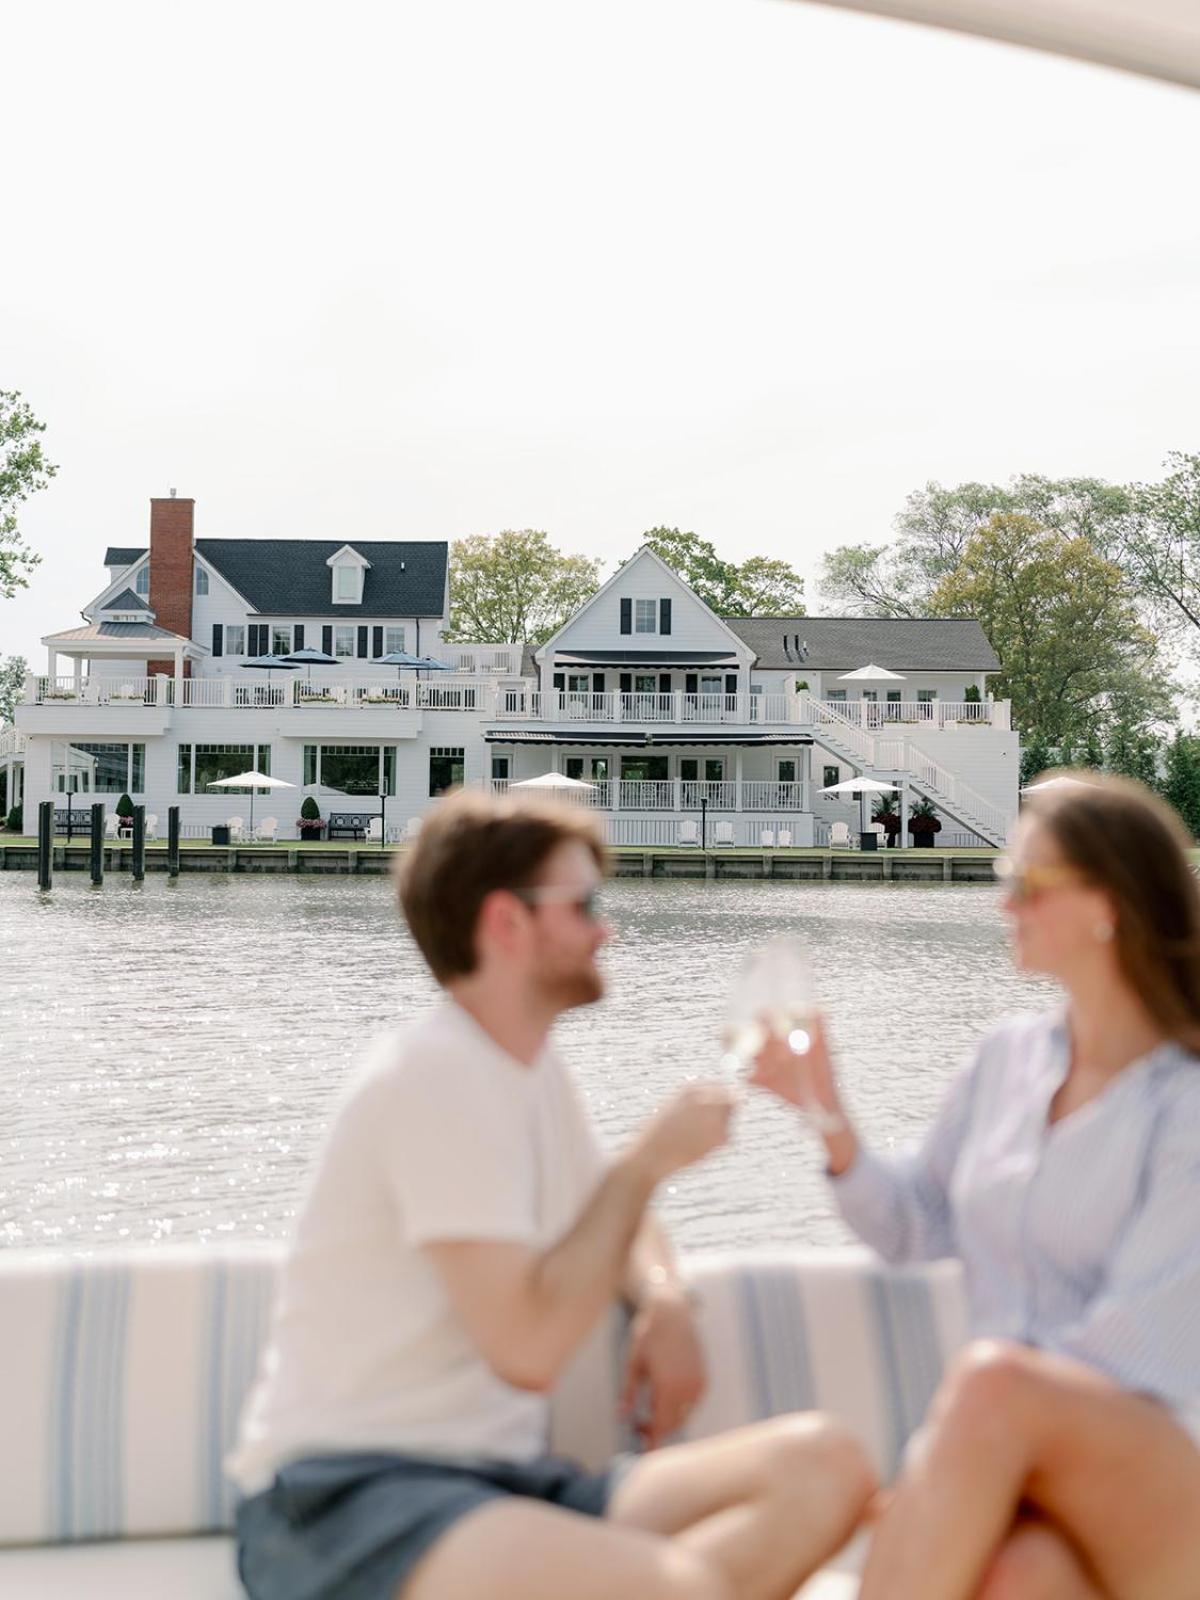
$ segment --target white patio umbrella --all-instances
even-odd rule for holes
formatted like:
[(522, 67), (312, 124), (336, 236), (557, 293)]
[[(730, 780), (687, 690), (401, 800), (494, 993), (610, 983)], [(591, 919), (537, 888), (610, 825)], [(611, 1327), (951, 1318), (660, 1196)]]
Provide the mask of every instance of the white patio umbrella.
[(901, 786), (897, 783), (878, 780), (864, 776), (860, 776), (823, 787), (819, 792), (822, 793), (858, 796), (860, 800), (860, 832), (866, 832), (867, 828), (865, 795), (897, 791)]
[(869, 663), (864, 666), (847, 673), (840, 675), (836, 681), (841, 682), (905, 681), (904, 676), (888, 669), (883, 668), (873, 663)]
[(518, 789), (554, 791), (595, 791), (596, 785), (555, 772), (548, 772), (531, 779), (521, 780), (510, 784), (510, 789)]
[(1050, 778), (1036, 780), (1020, 789), (1020, 794), (1028, 794), (1035, 793), (1041, 790), (1065, 787), (1088, 787), (1087, 780), (1064, 775)]
[(251, 835), (253, 832), (254, 791), (258, 788), (273, 790), (297, 787), (293, 784), (261, 773), (255, 770), (251, 770), (244, 773), (211, 782), (206, 787), (210, 789), (229, 789), (246, 787), (250, 789), (250, 801), (249, 806)]

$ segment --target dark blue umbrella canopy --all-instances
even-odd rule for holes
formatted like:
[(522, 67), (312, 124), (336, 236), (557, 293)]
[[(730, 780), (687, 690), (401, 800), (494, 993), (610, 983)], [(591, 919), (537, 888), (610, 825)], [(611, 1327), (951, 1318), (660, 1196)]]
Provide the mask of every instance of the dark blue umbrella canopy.
[(323, 651), (312, 648), (303, 648), (281, 658), (272, 658), (285, 664), (298, 666), (305, 665), (309, 666), (318, 665), (337, 665), (339, 659)]
[(372, 664), (394, 666), (400, 669), (408, 668), (414, 670), (426, 667), (426, 658), (421, 657), (405, 651), (394, 651), (374, 659)]
[(262, 670), (269, 672), (273, 670), (297, 670), (297, 665), (290, 658), (268, 654), (248, 659), (240, 663), (244, 669)]

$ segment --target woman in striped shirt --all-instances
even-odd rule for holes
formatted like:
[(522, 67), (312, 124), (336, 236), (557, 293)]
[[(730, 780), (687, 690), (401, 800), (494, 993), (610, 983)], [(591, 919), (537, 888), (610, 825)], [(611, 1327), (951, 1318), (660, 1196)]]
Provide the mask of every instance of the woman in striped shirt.
[(1139, 784), (1078, 773), (1031, 794), (1002, 868), (1017, 967), (1057, 979), (1066, 1005), (1045, 1017), (1015, 1021), (992, 1032), (954, 1085), (924, 1146), (906, 1160), (884, 1161), (864, 1150), (845, 1116), (821, 1029), (803, 1058), (772, 1042), (759, 1059), (753, 1081), (801, 1107), (817, 1106), (837, 1203), (856, 1233), (892, 1262), (959, 1256), (964, 1265), (974, 1342), (948, 1373), (878, 1522), (861, 1593), (869, 1600), (1200, 1600), (1200, 895), (1176, 816)]

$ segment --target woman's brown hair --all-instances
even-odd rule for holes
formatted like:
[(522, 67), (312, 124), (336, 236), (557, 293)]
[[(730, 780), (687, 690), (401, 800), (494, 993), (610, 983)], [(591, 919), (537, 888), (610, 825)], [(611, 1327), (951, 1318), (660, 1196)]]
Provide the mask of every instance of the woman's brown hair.
[(1113, 775), (1082, 771), (1046, 774), (1061, 781), (1031, 790), (1024, 808), (1047, 827), (1065, 862), (1110, 896), (1114, 908), (1116, 953), (1124, 974), (1146, 1008), (1168, 1036), (1200, 1054), (1200, 887), (1186, 854), (1192, 843), (1174, 810), (1138, 782)]
[(489, 796), (479, 791), (461, 790), (442, 799), (426, 816), (416, 843), (402, 855), (399, 868), (399, 901), (404, 917), (435, 978), (442, 984), (472, 972), (476, 965), (475, 931), (483, 899), (496, 890), (516, 891), (534, 886), (551, 853), (567, 843), (579, 843), (590, 851), (602, 873), (608, 858), (596, 818), (576, 807)]

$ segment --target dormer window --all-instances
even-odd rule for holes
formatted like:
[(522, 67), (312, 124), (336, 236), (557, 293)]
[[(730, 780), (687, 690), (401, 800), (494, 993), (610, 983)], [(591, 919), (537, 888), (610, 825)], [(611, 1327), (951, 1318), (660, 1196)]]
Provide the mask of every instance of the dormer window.
[(365, 573), (370, 566), (369, 561), (349, 545), (345, 545), (327, 560), (332, 573), (332, 600), (334, 604), (362, 605)]

